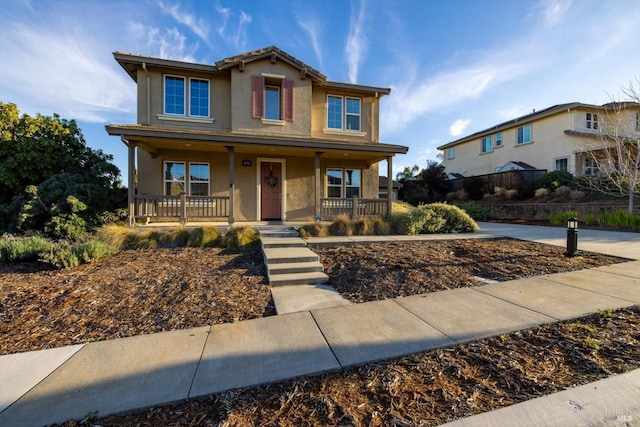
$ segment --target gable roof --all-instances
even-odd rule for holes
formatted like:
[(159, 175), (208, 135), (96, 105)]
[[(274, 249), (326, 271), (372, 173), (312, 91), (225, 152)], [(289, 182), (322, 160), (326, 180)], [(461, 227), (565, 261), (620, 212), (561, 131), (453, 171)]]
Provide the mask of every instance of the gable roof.
[[(385, 176), (379, 176), (379, 187), (382, 188), (387, 188), (388, 184), (388, 178)], [(392, 180), (392, 185), (393, 189), (398, 189), (403, 188), (403, 184), (395, 180)]]
[(276, 62), (277, 59), (283, 60), (298, 70), (305, 75), (310, 77), (315, 80), (325, 82), (326, 76), (303, 62), (274, 46), (264, 48), (244, 53), (223, 59), (214, 63), (219, 70), (224, 70), (235, 67), (243, 67), (244, 64), (265, 58), (270, 57), (272, 62)]

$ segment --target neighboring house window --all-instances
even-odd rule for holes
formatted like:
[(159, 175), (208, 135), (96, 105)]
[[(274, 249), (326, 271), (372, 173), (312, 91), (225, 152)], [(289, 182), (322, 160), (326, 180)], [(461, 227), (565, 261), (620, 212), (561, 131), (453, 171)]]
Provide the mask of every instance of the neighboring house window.
[(503, 133), (499, 132), (495, 135), (495, 145), (498, 146), (502, 146), (502, 134)]
[(492, 138), (491, 136), (487, 136), (483, 138), (482, 137), (482, 142), (481, 151), (484, 153), (493, 151), (492, 150)]
[(559, 158), (554, 160), (554, 170), (557, 171), (568, 171), (568, 158), (564, 157), (566, 158)]
[(189, 92), (189, 115), (200, 117), (209, 117), (209, 81), (200, 79), (190, 79)]
[(185, 80), (183, 77), (165, 76), (165, 114), (185, 115)]
[(209, 168), (209, 163), (189, 163), (189, 181), (190, 195), (195, 196), (209, 196), (209, 183), (210, 179)]
[(522, 144), (526, 143), (531, 142), (531, 124), (527, 124), (525, 125), (517, 128), (517, 144)]
[(187, 172), (186, 168), (187, 166), (185, 162), (175, 161), (166, 161), (164, 164), (164, 195), (178, 195), (183, 192), (187, 192), (189, 195), (200, 196), (209, 196), (209, 163), (189, 163)]
[(599, 170), (593, 158), (589, 157), (585, 159), (584, 164), (583, 174), (586, 175), (598, 175), (599, 171)]
[(327, 100), (327, 125), (328, 129), (342, 130), (359, 131), (361, 130), (361, 100), (358, 98), (352, 98), (332, 95), (328, 95)]
[(640, 112), (636, 112), (636, 129), (640, 129)]
[(454, 147), (450, 147), (448, 150), (448, 159), (453, 159), (455, 156), (455, 151)]
[[(182, 115), (187, 111), (189, 116), (200, 117), (209, 117), (209, 81), (201, 79), (189, 79), (188, 95), (184, 77), (172, 76), (164, 76), (164, 110), (165, 114)], [(187, 109), (187, 98), (189, 100)]]
[(588, 129), (592, 129), (597, 130), (598, 128), (598, 114), (586, 113), (586, 128)]
[(168, 161), (164, 163), (164, 195), (178, 195), (185, 191), (185, 162), (170, 162)]
[(294, 81), (279, 75), (264, 74), (259, 76), (252, 76), (252, 117), (271, 120), (293, 121), (293, 108), (294, 102), (293, 98), (294, 90)]
[(344, 198), (361, 197), (361, 170), (357, 169), (327, 169), (327, 197), (332, 198)]

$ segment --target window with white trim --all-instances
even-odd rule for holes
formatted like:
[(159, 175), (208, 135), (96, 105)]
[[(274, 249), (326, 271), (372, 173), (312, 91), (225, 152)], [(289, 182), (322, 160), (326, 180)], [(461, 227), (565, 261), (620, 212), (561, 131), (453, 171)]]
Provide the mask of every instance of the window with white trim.
[(516, 131), (517, 138), (516, 142), (518, 143), (516, 144), (523, 144), (531, 142), (532, 140), (531, 124), (527, 124), (517, 128), (517, 133)]
[(599, 169), (596, 162), (593, 158), (589, 157), (588, 157), (584, 159), (584, 163), (583, 174), (586, 175), (598, 175), (599, 173)]
[(562, 158), (558, 158), (554, 160), (554, 170), (557, 171), (568, 171), (568, 160), (567, 156)]
[(210, 88), (209, 80), (193, 78), (189, 78), (189, 83), (187, 88), (185, 77), (169, 75), (164, 75), (164, 113), (168, 115), (176, 115), (185, 116), (188, 110), (188, 116), (195, 117), (209, 117), (210, 93)]
[(344, 198), (361, 197), (361, 169), (348, 169), (328, 168), (326, 172), (327, 180), (327, 189), (326, 193), (328, 198)]
[(448, 159), (452, 159), (455, 158), (455, 149), (454, 147), (450, 147), (449, 149), (448, 147)]
[(193, 196), (210, 196), (210, 166), (208, 163), (194, 162), (187, 163), (183, 161), (164, 161), (164, 194), (173, 196), (181, 194), (183, 192)]
[(495, 136), (495, 144), (497, 147), (502, 146), (502, 132), (497, 132)]
[(589, 129), (597, 130), (598, 128), (598, 115), (594, 113), (586, 113), (586, 128)]
[(327, 128), (334, 130), (361, 131), (361, 98), (346, 97), (334, 95), (327, 95)]
[(492, 145), (492, 136), (488, 135), (490, 136), (483, 137), (481, 141), (481, 152), (484, 153), (490, 152), (493, 150)]

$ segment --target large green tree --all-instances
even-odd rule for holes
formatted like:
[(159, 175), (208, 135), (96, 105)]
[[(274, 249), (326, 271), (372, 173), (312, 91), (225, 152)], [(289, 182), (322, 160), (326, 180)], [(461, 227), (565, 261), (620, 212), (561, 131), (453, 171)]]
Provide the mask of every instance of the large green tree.
[[(52, 117), (38, 114), (32, 117), (26, 114), (20, 115), (17, 105), (0, 101), (0, 212), (5, 217), (3, 227), (26, 225), (30, 228), (41, 229), (58, 214), (62, 205), (69, 204), (69, 200), (78, 200), (84, 208), (80, 211), (89, 222), (106, 211), (114, 210), (121, 201), (120, 171), (112, 162), (112, 156), (88, 147), (80, 129), (74, 120), (61, 119), (57, 114)], [(52, 182), (56, 182), (56, 191), (51, 193)]]

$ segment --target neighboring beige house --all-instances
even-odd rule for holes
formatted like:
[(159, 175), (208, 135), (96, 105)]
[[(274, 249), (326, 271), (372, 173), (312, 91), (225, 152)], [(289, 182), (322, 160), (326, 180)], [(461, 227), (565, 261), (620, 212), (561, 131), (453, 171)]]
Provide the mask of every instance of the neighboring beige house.
[(438, 147), (443, 153), (443, 163), (448, 174), (460, 174), (465, 177), (481, 175), (517, 169), (565, 170), (575, 175), (592, 174), (596, 172), (590, 152), (596, 151), (603, 146), (600, 132), (608, 126), (603, 126), (614, 113), (614, 107), (621, 107), (628, 136), (637, 138), (640, 133), (640, 104), (632, 103), (593, 105), (574, 102), (555, 106), (508, 121)]
[[(382, 199), (387, 199), (388, 195), (389, 184), (387, 176), (379, 176), (379, 197)], [(392, 198), (393, 202), (398, 200), (398, 194), (399, 190), (403, 187), (403, 184), (397, 181), (392, 180), (392, 191), (393, 189)]]
[(129, 148), (129, 193), (130, 225), (136, 221), (223, 221), (312, 220), (317, 217), (330, 218), (340, 213), (352, 215), (387, 215), (391, 208), (391, 198), (379, 199), (378, 163), (386, 159), (388, 174), (391, 174), (393, 156), (407, 152), (407, 147), (379, 142), (379, 105), (381, 97), (390, 93), (391, 89), (328, 81), (323, 74), (274, 46), (220, 60), (213, 65), (189, 63), (117, 52), (113, 56), (137, 84), (137, 124), (108, 124), (107, 133), (119, 137)]

